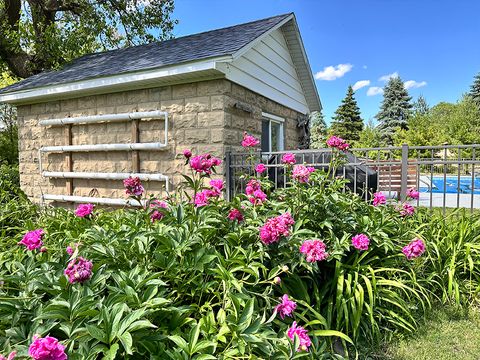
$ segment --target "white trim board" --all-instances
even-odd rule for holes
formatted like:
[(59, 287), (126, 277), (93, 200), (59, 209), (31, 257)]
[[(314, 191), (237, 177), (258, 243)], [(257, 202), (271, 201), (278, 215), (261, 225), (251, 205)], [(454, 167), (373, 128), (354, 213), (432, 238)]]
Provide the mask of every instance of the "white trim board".
[(166, 67), (158, 69), (98, 78), (57, 85), (51, 85), (39, 88), (30, 89), (13, 92), (0, 95), (0, 102), (5, 102), (14, 104), (21, 103), (27, 103), (32, 100), (56, 96), (61, 99), (63, 95), (76, 93), (80, 96), (93, 89), (104, 89), (113, 88), (120, 85), (124, 87), (128, 85), (145, 83), (155, 79), (166, 78), (186, 74), (194, 74), (209, 71), (216, 71), (215, 66), (216, 61), (225, 60), (231, 57), (224, 57), (213, 60), (196, 62)]

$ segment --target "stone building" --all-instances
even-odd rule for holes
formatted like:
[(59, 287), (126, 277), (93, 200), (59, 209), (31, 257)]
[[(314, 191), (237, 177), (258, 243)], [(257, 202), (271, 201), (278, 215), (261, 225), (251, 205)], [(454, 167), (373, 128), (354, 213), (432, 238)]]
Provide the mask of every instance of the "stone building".
[(240, 144), (244, 130), (262, 139), (262, 151), (294, 149), (304, 146), (308, 132), (307, 114), (322, 108), (294, 14), (286, 14), (248, 23), (151, 44), (86, 55), (55, 71), (41, 73), (0, 90), (0, 101), (16, 105), (18, 113), (21, 187), (33, 201), (72, 203), (89, 201), (101, 204), (125, 204), (122, 180), (130, 175), (142, 177), (148, 191), (154, 193), (173, 189), (180, 181), (184, 166), (183, 149), (190, 149), (195, 153), (209, 152), (219, 157)]

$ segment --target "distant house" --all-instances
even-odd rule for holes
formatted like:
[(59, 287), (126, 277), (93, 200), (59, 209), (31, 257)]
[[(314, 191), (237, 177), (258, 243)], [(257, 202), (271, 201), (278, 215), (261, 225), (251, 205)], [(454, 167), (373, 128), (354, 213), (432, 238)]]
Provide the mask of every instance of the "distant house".
[(193, 153), (210, 152), (218, 156), (239, 145), (245, 130), (261, 139), (262, 150), (269, 151), (299, 148), (305, 143), (306, 114), (322, 108), (294, 14), (286, 14), (248, 23), (156, 43), (84, 56), (56, 71), (44, 72), (0, 90), (0, 101), (17, 105), (19, 125), (21, 187), (31, 199), (69, 203), (89, 201), (110, 204), (123, 204), (125, 199), (121, 180), (133, 174), (146, 181), (148, 192), (159, 192), (166, 188), (172, 190), (180, 181), (184, 168), (183, 149), (192, 149)]

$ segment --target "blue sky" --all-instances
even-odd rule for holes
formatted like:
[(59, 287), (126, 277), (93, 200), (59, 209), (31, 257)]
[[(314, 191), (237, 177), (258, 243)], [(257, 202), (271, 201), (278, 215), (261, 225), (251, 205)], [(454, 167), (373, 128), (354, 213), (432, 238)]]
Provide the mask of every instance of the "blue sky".
[(174, 31), (175, 37), (231, 25), (289, 12), (295, 12), (313, 73), (319, 73), (316, 84), (321, 97), (327, 123), (344, 96), (348, 85), (353, 85), (359, 81), (370, 81), (369, 85), (356, 90), (356, 96), (365, 121), (375, 116), (383, 95), (369, 96), (385, 84), (380, 78), (388, 74), (398, 73), (404, 81), (412, 80), (409, 92), (415, 98), (422, 93), (431, 105), (442, 101), (455, 102), (467, 91), (475, 74), (480, 71), (480, 0), (264, 0), (177, 0), (174, 16), (179, 22)]

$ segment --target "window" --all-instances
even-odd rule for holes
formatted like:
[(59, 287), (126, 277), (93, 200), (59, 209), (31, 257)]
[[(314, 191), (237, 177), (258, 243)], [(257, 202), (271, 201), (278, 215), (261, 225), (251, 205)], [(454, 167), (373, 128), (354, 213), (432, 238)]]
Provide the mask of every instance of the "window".
[(277, 116), (266, 113), (262, 113), (262, 127), (261, 146), (262, 152), (269, 152), (284, 151), (284, 119)]

